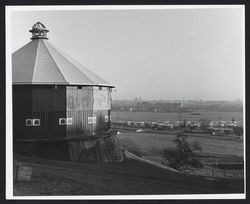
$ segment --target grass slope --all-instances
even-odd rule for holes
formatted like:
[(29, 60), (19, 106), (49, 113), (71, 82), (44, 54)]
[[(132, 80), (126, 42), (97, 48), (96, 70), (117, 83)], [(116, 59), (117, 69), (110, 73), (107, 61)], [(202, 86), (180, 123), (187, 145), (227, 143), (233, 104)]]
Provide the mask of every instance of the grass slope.
[(128, 160), (124, 162), (98, 164), (96, 163), (88, 163), (88, 164), (60, 161), (49, 160), (27, 157), (20, 155), (15, 155), (14, 158), (24, 162), (28, 165), (33, 167), (33, 174), (30, 182), (14, 182), (14, 196), (35, 195), (111, 195), (166, 194), (188, 194), (197, 193), (201, 194), (206, 193), (243, 193), (243, 181), (239, 180), (221, 180), (217, 181), (209, 180), (199, 177), (183, 175), (153, 166), (152, 165), (133, 160)]

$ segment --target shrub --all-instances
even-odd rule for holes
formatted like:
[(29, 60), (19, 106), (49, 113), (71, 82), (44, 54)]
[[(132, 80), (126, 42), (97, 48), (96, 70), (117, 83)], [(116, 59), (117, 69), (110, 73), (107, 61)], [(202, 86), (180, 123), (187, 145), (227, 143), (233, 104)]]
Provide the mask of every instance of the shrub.
[(202, 149), (198, 141), (194, 141), (193, 143), (188, 143), (187, 140), (187, 136), (185, 135), (180, 134), (176, 136), (176, 137), (173, 141), (177, 147), (173, 148), (163, 149), (163, 151), (162, 155), (163, 159), (168, 161), (171, 167), (179, 170), (183, 170), (189, 167), (194, 167), (199, 168), (197, 167), (202, 167), (202, 163), (197, 159), (194, 159), (194, 152), (197, 151), (202, 151)]

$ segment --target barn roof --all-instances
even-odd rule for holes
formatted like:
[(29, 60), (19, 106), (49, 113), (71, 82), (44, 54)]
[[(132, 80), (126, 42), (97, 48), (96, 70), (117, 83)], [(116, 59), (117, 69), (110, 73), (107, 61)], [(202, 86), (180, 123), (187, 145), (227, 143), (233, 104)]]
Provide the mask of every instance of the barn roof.
[(52, 43), (48, 42), (46, 33), (48, 32), (43, 24), (38, 22), (34, 25), (30, 31), (32, 34), (32, 41), (27, 44), (12, 54), (12, 74), (13, 84), (45, 84), (80, 85), (103, 86), (114, 87), (88, 69), (54, 46)]

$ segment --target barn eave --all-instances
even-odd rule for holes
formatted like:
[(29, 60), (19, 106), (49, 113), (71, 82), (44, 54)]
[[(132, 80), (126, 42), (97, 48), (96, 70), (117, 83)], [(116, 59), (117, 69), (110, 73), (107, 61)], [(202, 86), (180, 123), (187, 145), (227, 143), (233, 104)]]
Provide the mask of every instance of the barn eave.
[(78, 83), (80, 82), (71, 83), (73, 82), (69, 83), (51, 82), (14, 82), (11, 84), (16, 85), (63, 85), (68, 86), (66, 85), (71, 86), (93, 86), (104, 87), (115, 88), (115, 86), (113, 85), (108, 84), (88, 83)]

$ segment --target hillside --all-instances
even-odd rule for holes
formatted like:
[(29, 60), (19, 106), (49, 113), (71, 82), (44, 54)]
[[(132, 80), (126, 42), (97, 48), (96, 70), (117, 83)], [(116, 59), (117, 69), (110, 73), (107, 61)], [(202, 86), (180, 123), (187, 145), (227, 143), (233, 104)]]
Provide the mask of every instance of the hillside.
[(220, 193), (243, 193), (243, 180), (208, 180), (204, 178), (196, 176), (189, 176), (177, 173), (164, 169), (159, 168), (136, 160), (128, 160), (124, 162), (98, 164), (96, 163), (88, 163), (88, 164), (60, 161), (49, 160), (27, 157), (19, 155), (14, 155), (15, 158), (33, 167), (33, 175), (30, 182), (14, 182), (14, 195), (84, 195), (121, 195), (152, 194), (165, 194)]

